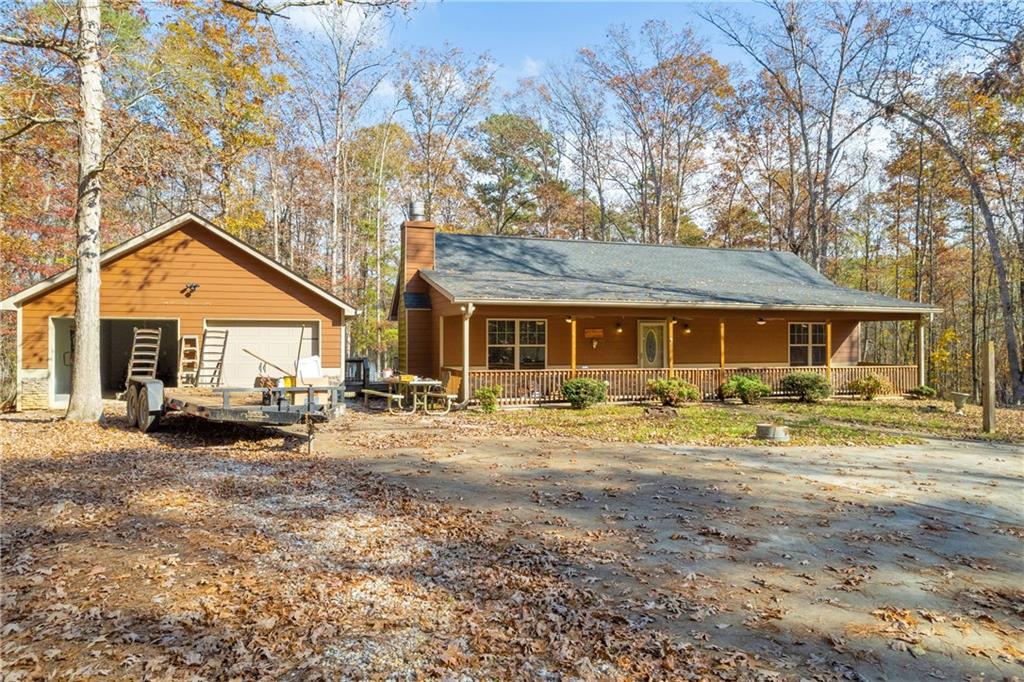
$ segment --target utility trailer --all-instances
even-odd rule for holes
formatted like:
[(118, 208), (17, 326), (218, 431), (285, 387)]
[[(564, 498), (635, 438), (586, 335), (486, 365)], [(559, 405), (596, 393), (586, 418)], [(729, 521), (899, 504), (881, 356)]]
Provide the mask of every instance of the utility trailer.
[[(220, 423), (243, 423), (276, 426), (321, 423), (332, 419), (344, 410), (344, 386), (271, 387), (267, 388), (214, 388), (201, 391), (177, 390), (165, 391), (162, 381), (155, 378), (134, 376), (128, 378), (125, 396), (128, 421), (144, 433), (155, 429), (160, 418), (170, 413), (178, 412)], [(251, 400), (242, 404), (232, 402), (232, 397), (252, 397), (259, 394), (259, 401)], [(305, 403), (295, 404), (292, 396), (305, 397)]]

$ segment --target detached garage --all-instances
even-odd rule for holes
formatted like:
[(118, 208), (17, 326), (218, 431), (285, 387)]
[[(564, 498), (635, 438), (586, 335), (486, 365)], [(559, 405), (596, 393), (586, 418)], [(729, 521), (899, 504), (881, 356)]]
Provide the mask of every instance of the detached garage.
[[(339, 299), (198, 216), (187, 213), (104, 252), (101, 261), (101, 371), (106, 392), (123, 389), (134, 328), (160, 329), (161, 341), (156, 373), (169, 387), (188, 380), (181, 360), (182, 346), (198, 346), (202, 382), (226, 386), (251, 386), (257, 374), (281, 375), (279, 368), (292, 372), (299, 357), (320, 356), (324, 376), (342, 376), (344, 365), (345, 323), (356, 311)], [(58, 408), (67, 404), (74, 353), (74, 320), (75, 268), (71, 268), (1, 301), (3, 310), (17, 310), (19, 409)]]

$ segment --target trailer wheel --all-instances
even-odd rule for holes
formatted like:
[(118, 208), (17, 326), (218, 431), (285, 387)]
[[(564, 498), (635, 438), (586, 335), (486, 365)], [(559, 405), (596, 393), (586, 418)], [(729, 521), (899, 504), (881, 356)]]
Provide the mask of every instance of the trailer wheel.
[(137, 422), (137, 405), (138, 401), (137, 386), (133, 384), (128, 384), (126, 391), (125, 399), (126, 407), (126, 415), (129, 425), (135, 425)]
[(139, 430), (144, 433), (148, 433), (154, 429), (158, 421), (158, 415), (149, 413), (148, 389), (143, 385), (138, 387), (136, 406), (136, 424)]

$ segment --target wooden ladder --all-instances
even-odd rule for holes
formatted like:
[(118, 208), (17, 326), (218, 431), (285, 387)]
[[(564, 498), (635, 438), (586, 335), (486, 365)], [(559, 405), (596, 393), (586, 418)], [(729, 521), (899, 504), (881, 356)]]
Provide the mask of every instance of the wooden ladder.
[(162, 329), (134, 328), (134, 333), (132, 347), (125, 383), (127, 387), (127, 379), (132, 377), (155, 378), (158, 364)]
[(228, 329), (208, 329), (204, 330), (198, 370), (196, 376), (195, 386), (220, 386), (222, 378), (223, 363), (226, 350), (228, 335)]
[(199, 337), (196, 335), (183, 335), (181, 340), (178, 369), (178, 386), (196, 386), (197, 384), (200, 363), (199, 346)]

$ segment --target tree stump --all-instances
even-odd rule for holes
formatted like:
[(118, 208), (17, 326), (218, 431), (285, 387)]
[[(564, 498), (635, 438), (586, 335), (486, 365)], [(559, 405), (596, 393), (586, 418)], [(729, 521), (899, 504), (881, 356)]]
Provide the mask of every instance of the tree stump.
[(770, 440), (780, 442), (787, 442), (790, 440), (789, 427), (782, 425), (777, 425), (765, 423), (756, 424), (756, 438), (761, 439)]
[(648, 418), (659, 418), (663, 419), (672, 418), (676, 418), (678, 414), (675, 408), (670, 406), (647, 406), (644, 411), (644, 416)]

